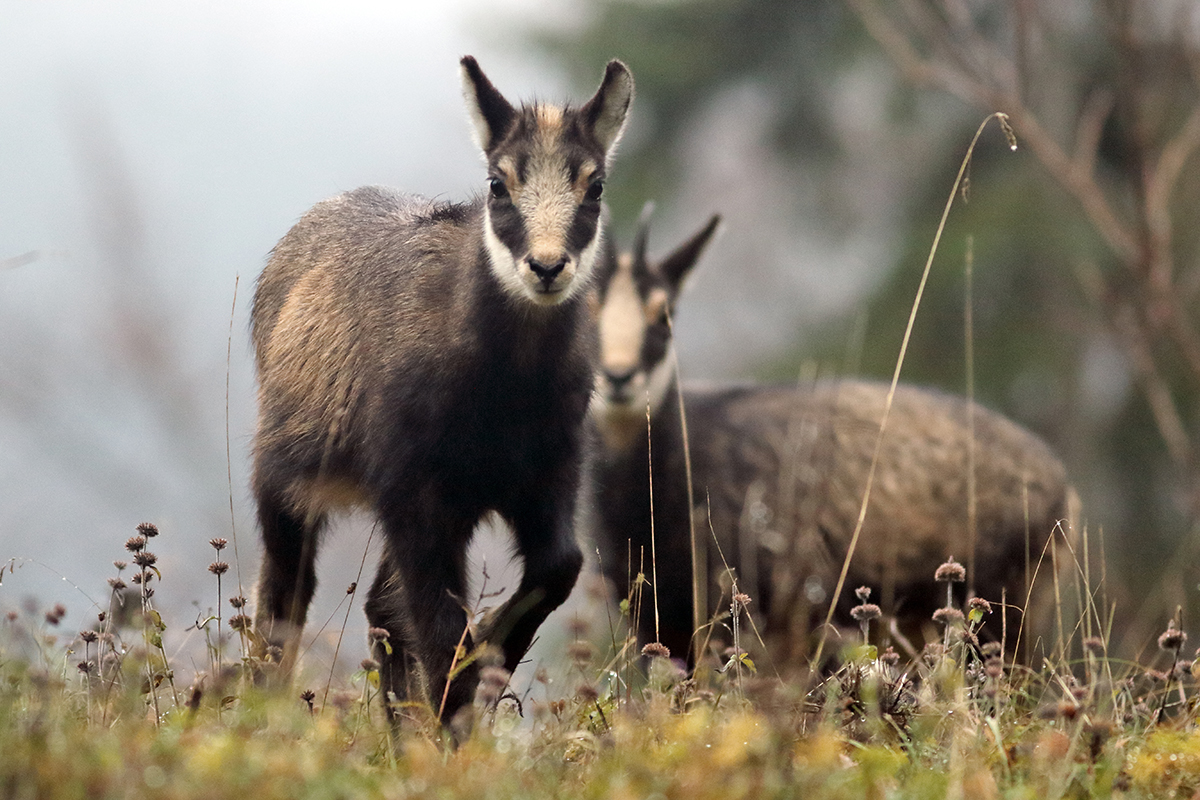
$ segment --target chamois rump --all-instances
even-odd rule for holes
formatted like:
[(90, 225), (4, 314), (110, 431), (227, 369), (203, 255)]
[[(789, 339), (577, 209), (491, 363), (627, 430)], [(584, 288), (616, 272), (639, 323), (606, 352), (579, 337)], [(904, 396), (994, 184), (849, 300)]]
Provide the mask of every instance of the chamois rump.
[[(889, 386), (884, 383), (848, 379), (822, 381), (804, 386), (685, 386), (681, 392), (688, 426), (697, 533), (706, 552), (708, 606), (704, 618), (730, 605), (727, 563), (749, 595), (772, 660), (781, 668), (798, 663), (814, 625), (822, 620), (856, 525)], [(720, 219), (714, 216), (702, 230), (657, 263), (647, 262), (645, 221), (632, 251), (597, 267), (601, 361), (591, 416), (598, 433), (590, 501), (602, 571), (625, 597), (631, 573), (651, 577), (651, 463), (660, 640), (675, 656), (686, 656), (694, 630), (688, 494), (669, 316), (673, 312), (682, 283), (712, 237)], [(950, 556), (968, 559), (968, 403), (964, 398), (900, 384), (894, 398), (865, 521), (838, 610), (840, 622), (848, 622), (854, 587), (868, 584), (909, 635), (919, 633), (946, 594), (933, 582), (934, 570)], [(975, 407), (977, 535), (972, 580), (977, 596), (1024, 602), (1027, 528), (1034, 562), (1074, 498), (1062, 463), (1039, 438), (998, 414)], [(655, 641), (654, 615), (647, 587), (638, 627), (640, 641)], [(714, 532), (725, 560), (711, 541)]]
[(546, 616), (568, 596), (582, 564), (573, 526), (598, 343), (587, 300), (601, 241), (601, 193), (611, 158), (635, 91), (631, 74), (620, 61), (610, 61), (596, 94), (581, 106), (510, 105), (469, 55), (460, 61), (464, 96), (487, 167), (487, 193), (465, 203), (441, 202), (377, 187), (363, 187), (318, 203), (277, 243), (258, 282), (251, 316), (260, 394), (252, 479), (264, 549), (258, 588), (257, 626), (265, 653), (280, 653), (279, 675), (290, 674), (316, 582), (315, 559), (328, 512), (354, 504), (374, 511), (384, 535), (380, 565), (365, 605), (369, 624), (390, 636), (374, 648), (389, 716), (413, 678), (445, 722), (473, 699), (478, 667), (469, 662), (447, 687), (457, 646), (466, 629), (466, 551), (479, 519), (494, 512), (509, 523), (525, 570), (513, 597), (489, 614), (464, 642), (468, 651), (483, 641), (499, 647), (506, 668), (514, 670)]

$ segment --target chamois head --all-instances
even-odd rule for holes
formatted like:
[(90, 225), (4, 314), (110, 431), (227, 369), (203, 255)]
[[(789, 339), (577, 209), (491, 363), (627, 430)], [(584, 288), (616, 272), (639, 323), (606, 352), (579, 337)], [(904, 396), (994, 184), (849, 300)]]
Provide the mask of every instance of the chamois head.
[(597, 93), (578, 109), (535, 103), (515, 108), (505, 99), (482, 72), (473, 56), (461, 60), (464, 96), (488, 167), (488, 187), (484, 213), (484, 234), (491, 270), (507, 293), (543, 306), (559, 304), (587, 285), (600, 241), (600, 204), (608, 161), (622, 132), (634, 90), (631, 72), (618, 60), (609, 61)]
[(671, 354), (671, 332), (668, 320), (684, 280), (712, 238), (720, 222), (720, 215), (713, 215), (703, 228), (661, 260), (653, 263), (646, 259), (649, 207), (644, 211), (632, 252), (605, 261), (598, 269), (599, 324), (601, 356), (596, 378), (593, 413), (615, 422), (627, 417), (644, 419), (647, 405), (655, 412), (661, 404), (674, 376)]

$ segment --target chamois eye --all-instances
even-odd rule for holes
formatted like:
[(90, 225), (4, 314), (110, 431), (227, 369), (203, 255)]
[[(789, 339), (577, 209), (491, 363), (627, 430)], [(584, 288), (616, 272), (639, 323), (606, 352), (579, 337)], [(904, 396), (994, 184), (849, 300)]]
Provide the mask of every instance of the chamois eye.
[(489, 178), (489, 191), (491, 199), (500, 200), (508, 198), (509, 193), (502, 179), (498, 178)]
[(598, 179), (591, 182), (588, 187), (585, 194), (585, 198), (589, 201), (595, 202), (600, 200), (603, 192), (603, 181)]

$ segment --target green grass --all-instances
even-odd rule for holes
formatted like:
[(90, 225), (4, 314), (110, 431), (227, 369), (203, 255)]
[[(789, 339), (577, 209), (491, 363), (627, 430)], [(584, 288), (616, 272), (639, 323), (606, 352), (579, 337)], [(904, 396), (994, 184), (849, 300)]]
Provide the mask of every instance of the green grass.
[(1196, 685), (1189, 663), (1179, 661), (1186, 638), (1169, 629), (1154, 660), (1159, 666), (1180, 663), (1173, 673), (1109, 660), (1099, 639), (1078, 659), (1053, 662), (1034, 672), (999, 656), (973, 638), (996, 621), (974, 611), (909, 663), (860, 642), (842, 650), (839, 668), (818, 680), (766, 678), (749, 657), (713, 656), (690, 676), (664, 659), (653, 659), (646, 675), (634, 642), (589, 642), (584, 624), (550, 680), (542, 673), (521, 699), (506, 692), (493, 707), (475, 707), (472, 731), (455, 748), (422, 704), (405, 705), (406, 723), (394, 737), (385, 722), (372, 664), (309, 695), (297, 688), (269, 695), (254, 688), (248, 676), (255, 666), (227, 614), (205, 621), (209, 669), (185, 676), (168, 659), (159, 639), (167, 626), (142, 588), (164, 586), (153, 564), (140, 565), (138, 589), (113, 590), (111, 605), (85, 636), (61, 629), (62, 609), (0, 612), (0, 798), (268, 798), (413, 797), (460, 798), (929, 798), (1190, 797), (1200, 790), (1200, 733), (1196, 726)]

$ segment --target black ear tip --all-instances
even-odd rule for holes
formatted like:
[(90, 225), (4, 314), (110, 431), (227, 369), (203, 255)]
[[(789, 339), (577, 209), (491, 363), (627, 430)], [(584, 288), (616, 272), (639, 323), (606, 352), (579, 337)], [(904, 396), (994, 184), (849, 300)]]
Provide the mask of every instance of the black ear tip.
[(474, 56), (468, 55), (464, 55), (460, 60), (460, 65), (469, 68), (477, 68), (478, 66), (477, 62)]
[(604, 80), (608, 81), (613, 79), (620, 75), (631, 77), (631, 71), (623, 62), (618, 59), (612, 59), (607, 64), (605, 69)]

